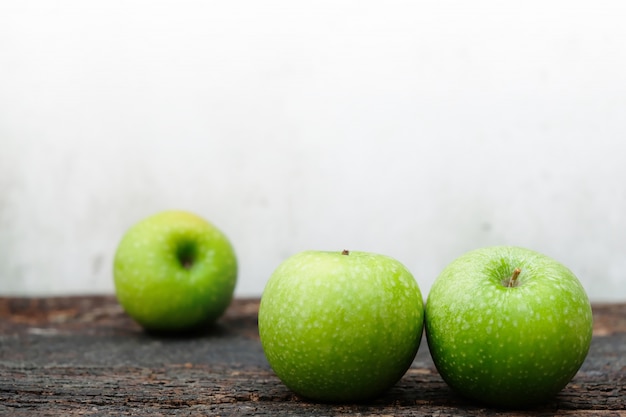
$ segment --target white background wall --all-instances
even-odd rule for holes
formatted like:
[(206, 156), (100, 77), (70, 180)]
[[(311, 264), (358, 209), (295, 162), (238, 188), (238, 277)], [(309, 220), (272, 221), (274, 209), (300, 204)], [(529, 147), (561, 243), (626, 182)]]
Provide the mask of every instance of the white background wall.
[(124, 230), (143, 217), (166, 208), (193, 210), (215, 223), (231, 238), (241, 262), (237, 296), (259, 296), (272, 270), (289, 255), (307, 249), (375, 251), (396, 257), (413, 272), (425, 295), (442, 267), (465, 251), (490, 244), (524, 245), (559, 259), (578, 275), (593, 300), (626, 300), (626, 3), (621, 1), (314, 1), (273, 1), (5, 0), (0, 3), (0, 295), (33, 295), (113, 292), (111, 265), (116, 246)]

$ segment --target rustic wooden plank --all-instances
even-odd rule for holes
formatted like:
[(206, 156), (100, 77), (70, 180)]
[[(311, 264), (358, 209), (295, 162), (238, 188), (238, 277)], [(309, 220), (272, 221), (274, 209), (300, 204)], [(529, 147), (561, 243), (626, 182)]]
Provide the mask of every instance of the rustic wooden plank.
[(403, 379), (384, 396), (365, 404), (332, 405), (309, 402), (294, 395), (274, 376), (263, 355), (256, 325), (258, 300), (236, 300), (216, 326), (205, 332), (184, 337), (166, 337), (147, 334), (125, 315), (113, 297), (63, 297), (38, 299), (0, 298), (0, 414), (20, 415), (135, 415), (140, 416), (191, 415), (262, 415), (282, 416), (297, 415), (328, 416), (351, 415), (369, 416), (438, 415), (442, 416), (491, 415), (625, 416), (626, 406), (626, 304), (594, 305), (594, 337), (590, 354), (574, 380), (550, 403), (531, 410), (512, 411), (488, 409), (469, 402), (451, 392), (436, 371), (424, 342), (412, 366)]

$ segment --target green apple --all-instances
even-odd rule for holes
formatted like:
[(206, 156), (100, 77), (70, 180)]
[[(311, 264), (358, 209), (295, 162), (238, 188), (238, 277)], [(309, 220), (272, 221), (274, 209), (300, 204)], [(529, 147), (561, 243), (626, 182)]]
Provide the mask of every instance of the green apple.
[(337, 252), (305, 251), (287, 258), (272, 274), (262, 294), (258, 320), (261, 343), (269, 364), (286, 386), (299, 395), (313, 400), (325, 402), (350, 402), (374, 398), (395, 384), (405, 373), (414, 359), (422, 336), (424, 312), (421, 292), (413, 276), (400, 262), (387, 256), (362, 252)]
[(151, 216), (137, 223), (126, 232), (117, 248), (114, 260), (114, 281), (117, 298), (127, 313), (147, 330), (160, 331), (180, 331), (189, 330), (214, 321), (220, 316), (231, 302), (237, 278), (237, 261), (233, 248), (225, 235), (212, 224), (195, 214), (183, 211), (165, 211)]
[(431, 354), (438, 371), (451, 388), (469, 398), (489, 405), (503, 407), (521, 407), (546, 402), (564, 388), (581, 366), (588, 352), (592, 336), (592, 312), (586, 292), (574, 274), (567, 268), (552, 258), (524, 248), (505, 246), (495, 246), (475, 250), (462, 255), (444, 269), (431, 287), (426, 304), (426, 335)]

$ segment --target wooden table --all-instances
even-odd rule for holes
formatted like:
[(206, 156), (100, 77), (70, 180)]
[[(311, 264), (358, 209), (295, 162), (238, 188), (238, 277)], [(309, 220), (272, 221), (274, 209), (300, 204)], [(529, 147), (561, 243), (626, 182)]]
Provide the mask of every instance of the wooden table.
[(225, 315), (211, 331), (187, 337), (159, 337), (146, 334), (126, 316), (113, 296), (30, 299), (0, 297), (0, 415), (23, 416), (48, 415), (131, 415), (142, 416), (187, 415), (231, 416), (252, 415), (283, 416), (307, 415), (312, 416), (424, 416), (507, 415), (626, 416), (626, 304), (594, 305), (594, 336), (589, 356), (574, 379), (553, 401), (538, 408), (518, 411), (488, 409), (467, 401), (451, 392), (438, 374), (429, 356), (426, 343), (422, 344), (413, 365), (401, 381), (384, 396), (365, 404), (333, 405), (310, 402), (297, 397), (278, 380), (267, 364), (258, 338), (257, 323), (258, 300), (235, 300)]

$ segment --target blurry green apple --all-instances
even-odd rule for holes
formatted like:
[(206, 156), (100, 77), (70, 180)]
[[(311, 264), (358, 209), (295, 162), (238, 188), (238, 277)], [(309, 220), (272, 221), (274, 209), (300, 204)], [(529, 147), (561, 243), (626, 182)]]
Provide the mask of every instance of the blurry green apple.
[(160, 331), (180, 331), (189, 330), (215, 321), (225, 310), (231, 301), (237, 278), (237, 262), (233, 248), (224, 234), (213, 225), (195, 214), (183, 211), (165, 211), (149, 217), (131, 227), (124, 235), (117, 249), (114, 260), (114, 280), (117, 298), (127, 313), (147, 330)]
[(423, 326), (423, 299), (414, 277), (400, 262), (387, 256), (361, 252), (332, 252), (306, 251), (290, 257), (277, 268), (270, 278), (262, 295), (259, 314), (259, 331), (264, 352), (272, 368), (285, 385), (299, 395), (315, 400), (329, 402), (350, 402), (374, 398), (395, 384), (409, 368), (419, 347)]
[(453, 389), (467, 397), (489, 405), (507, 407), (522, 407), (547, 401), (564, 388), (581, 366), (589, 349), (592, 335), (592, 311), (585, 291), (576, 277), (570, 270), (555, 260), (533, 251), (517, 247), (496, 246), (474, 250), (458, 258), (444, 269), (431, 288), (426, 305), (426, 335), (433, 360), (441, 376)]

